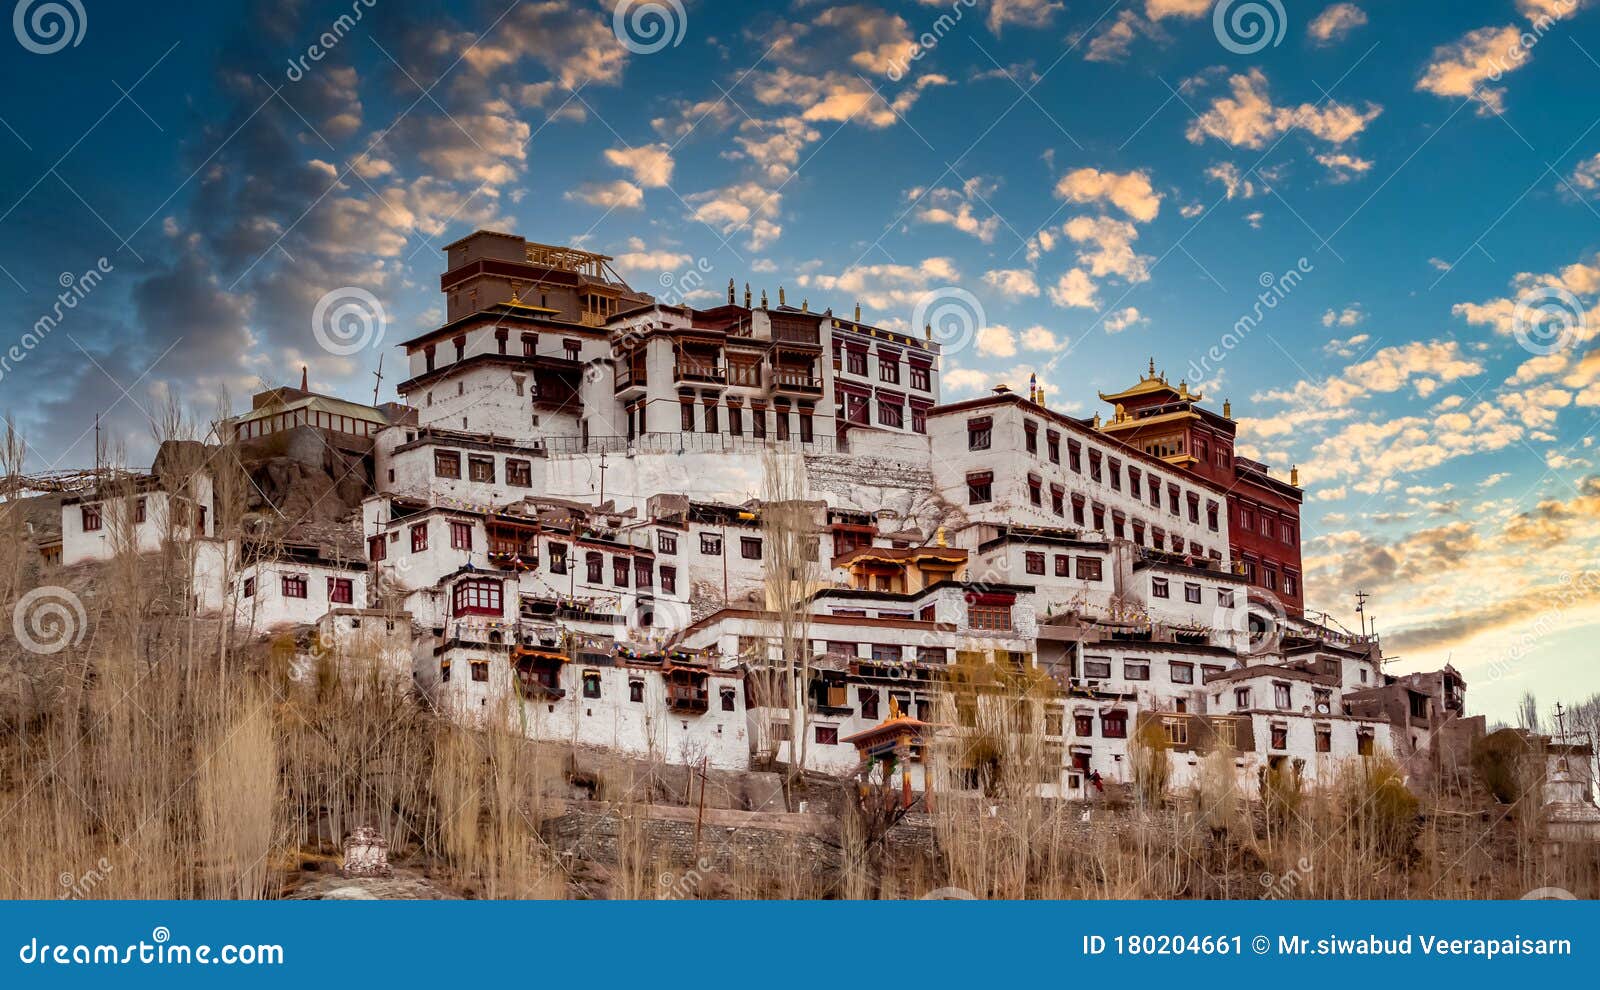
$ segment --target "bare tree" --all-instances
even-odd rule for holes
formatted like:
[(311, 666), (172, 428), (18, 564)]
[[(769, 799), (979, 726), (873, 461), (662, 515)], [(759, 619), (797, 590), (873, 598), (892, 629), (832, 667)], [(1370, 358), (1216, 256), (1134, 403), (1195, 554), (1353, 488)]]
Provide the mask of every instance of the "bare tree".
[(1536, 733), (1540, 732), (1541, 723), (1537, 701), (1535, 695), (1529, 691), (1524, 693), (1519, 701), (1517, 715), (1519, 727), (1529, 732)]
[[(765, 590), (779, 656), (775, 660), (769, 647), (758, 662), (761, 703), (771, 709), (782, 698), (789, 714), (791, 781), (797, 778), (806, 765), (810, 682), (813, 668), (810, 635), (810, 597), (819, 582), (819, 540), (813, 518), (813, 507), (806, 502), (802, 460), (797, 454), (772, 450), (764, 460), (764, 503), (761, 516), (765, 548)], [(767, 737), (759, 741), (777, 751), (769, 714), (762, 725)]]

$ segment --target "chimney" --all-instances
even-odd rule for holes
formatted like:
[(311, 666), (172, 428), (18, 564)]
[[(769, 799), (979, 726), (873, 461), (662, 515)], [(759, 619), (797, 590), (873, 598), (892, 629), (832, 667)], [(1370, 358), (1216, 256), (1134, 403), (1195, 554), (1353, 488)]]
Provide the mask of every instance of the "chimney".
[(302, 377), (300, 385), (300, 390), (304, 392), (308, 392), (308, 366), (303, 364), (302, 371)]

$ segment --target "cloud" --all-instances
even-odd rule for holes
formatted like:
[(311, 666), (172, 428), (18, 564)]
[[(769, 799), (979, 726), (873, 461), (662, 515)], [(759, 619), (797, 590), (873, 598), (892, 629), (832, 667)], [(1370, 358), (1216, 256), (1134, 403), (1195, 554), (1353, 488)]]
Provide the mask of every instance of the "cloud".
[(1568, 184), (1574, 189), (1585, 195), (1593, 195), (1600, 191), (1600, 152), (1578, 163), (1573, 172), (1568, 178)]
[(850, 57), (851, 64), (864, 71), (880, 75), (888, 75), (909, 65), (916, 48), (905, 19), (896, 15), (858, 5), (828, 8), (812, 21), (821, 27), (834, 29), (857, 48)]
[(1526, 64), (1531, 51), (1522, 43), (1522, 31), (1513, 24), (1501, 27), (1486, 27), (1470, 31), (1457, 41), (1435, 48), (1421, 78), (1416, 85), (1417, 90), (1448, 98), (1471, 98), (1479, 104), (1478, 111), (1481, 115), (1504, 112), (1505, 87), (1484, 85), (1493, 82), (1498, 83), (1504, 76)]
[(908, 191), (907, 199), (917, 204), (914, 209), (914, 218), (920, 222), (945, 225), (978, 238), (982, 243), (991, 243), (1003, 222), (999, 216), (990, 212), (980, 217), (974, 198), (980, 201), (994, 192), (994, 184), (976, 176), (964, 182), (962, 189), (940, 187), (929, 190), (919, 188)]
[(1202, 17), (1210, 13), (1214, 0), (1146, 0), (1146, 14), (1152, 21), (1175, 17), (1193, 19)]
[(632, 173), (635, 183), (647, 188), (663, 187), (670, 184), (674, 166), (670, 146), (661, 143), (630, 148), (608, 149), (605, 153), (606, 160), (611, 164), (625, 169)]
[(1328, 309), (1323, 315), (1321, 320), (1323, 327), (1349, 327), (1358, 325), (1365, 320), (1366, 315), (1358, 302), (1341, 310)]
[(802, 285), (840, 294), (847, 298), (858, 299), (875, 310), (904, 310), (909, 318), (919, 300), (932, 288), (960, 283), (960, 272), (949, 257), (935, 256), (914, 265), (901, 264), (857, 265), (839, 274), (802, 274), (797, 281)]
[(1258, 150), (1295, 127), (1328, 144), (1340, 145), (1356, 137), (1382, 112), (1382, 107), (1369, 102), (1363, 110), (1329, 99), (1319, 105), (1306, 103), (1295, 107), (1274, 106), (1269, 96), (1267, 79), (1260, 69), (1252, 68), (1248, 73), (1233, 75), (1229, 81), (1231, 95), (1217, 97), (1207, 110), (1189, 124), (1185, 135), (1192, 143), (1201, 144), (1209, 137), (1233, 146)]
[(1364, 25), (1369, 21), (1366, 14), (1356, 3), (1333, 3), (1308, 24), (1308, 35), (1319, 45), (1330, 45), (1342, 41), (1356, 28)]
[(1080, 168), (1062, 177), (1055, 186), (1055, 194), (1066, 201), (1080, 203), (1109, 202), (1137, 221), (1146, 222), (1154, 220), (1159, 212), (1162, 195), (1154, 191), (1148, 174), (1143, 171), (1117, 173), (1091, 168)]
[[(1005, 25), (1013, 24), (1025, 27), (1042, 28), (1047, 26), (1055, 14), (1064, 8), (1064, 4), (1058, 0), (990, 0), (986, 24), (994, 34), (1000, 35)], [(947, 0), (933, 0), (933, 5), (948, 6)]]
[(1036, 351), (1053, 351), (1057, 349), (1059, 344), (1054, 333), (1043, 326), (1035, 325), (1024, 330), (1021, 335), (1022, 345), (1025, 349)]
[(988, 357), (1013, 357), (1016, 353), (1016, 337), (1009, 327), (999, 324), (990, 324), (979, 328), (976, 337), (976, 349), (979, 354)]
[(1107, 334), (1116, 334), (1138, 324), (1149, 322), (1140, 315), (1138, 308), (1128, 307), (1105, 316), (1104, 325)]
[(714, 190), (689, 195), (686, 199), (691, 208), (691, 217), (717, 230), (727, 238), (741, 231), (746, 232), (748, 244), (752, 250), (760, 250), (781, 235), (782, 228), (778, 221), (782, 196), (753, 182), (742, 182)]
[(1056, 284), (1049, 289), (1049, 296), (1056, 305), (1066, 308), (1098, 308), (1097, 290), (1094, 282), (1084, 270), (1073, 268), (1061, 275)]
[(1365, 174), (1374, 166), (1372, 161), (1344, 153), (1322, 153), (1315, 156), (1317, 161), (1329, 170), (1329, 180), (1337, 185), (1348, 182)]
[(636, 209), (642, 207), (644, 200), (643, 190), (638, 186), (625, 180), (615, 180), (610, 182), (598, 183), (586, 183), (566, 194), (567, 199), (581, 201), (593, 206), (609, 209)]
[(982, 278), (986, 283), (1009, 295), (1024, 297), (1037, 297), (1041, 292), (1034, 272), (1026, 269), (1000, 269), (986, 272)]
[(1092, 39), (1087, 47), (1084, 59), (1091, 62), (1117, 62), (1126, 58), (1130, 47), (1144, 23), (1136, 12), (1124, 10)]
[(1205, 176), (1224, 185), (1226, 199), (1231, 200), (1235, 198), (1251, 199), (1259, 192), (1264, 193), (1271, 190), (1264, 182), (1259, 188), (1252, 179), (1241, 174), (1235, 164), (1227, 162), (1222, 162), (1213, 165), (1204, 171)]
[(1346, 358), (1354, 357), (1369, 341), (1371, 337), (1367, 334), (1357, 334), (1345, 339), (1333, 339), (1323, 346), (1324, 353)]

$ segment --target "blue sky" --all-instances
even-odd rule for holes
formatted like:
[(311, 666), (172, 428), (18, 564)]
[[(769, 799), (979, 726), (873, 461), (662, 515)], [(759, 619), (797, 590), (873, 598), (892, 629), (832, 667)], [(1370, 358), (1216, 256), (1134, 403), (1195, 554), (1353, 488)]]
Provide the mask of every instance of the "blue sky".
[[(102, 411), (131, 463), (149, 458), (148, 414), (170, 395), (209, 414), (224, 387), (237, 403), (264, 383), (293, 382), (306, 362), (315, 387), (369, 396), (378, 355), (440, 317), (441, 246), (481, 225), (607, 252), (647, 292), (699, 270), (712, 300), (729, 279), (904, 327), (928, 293), (971, 292), (983, 316), (951, 349), (944, 389), (953, 398), (1039, 373), (1051, 403), (1079, 416), (1098, 410), (1094, 393), (1131, 383), (1150, 355), (1176, 380), (1217, 347), (1198, 384), (1216, 404), (1231, 398), (1246, 450), (1307, 482), (1307, 585), (1313, 603), (1347, 617), (1354, 587), (1364, 587), (1402, 670), (1452, 660), (1475, 686), (1474, 707), (1505, 717), (1521, 690), (1571, 698), (1600, 689), (1580, 650), (1600, 621), (1589, 575), (1600, 539), (1600, 474), (1591, 440), (1600, 406), (1600, 311), (1600, 12), (1577, 0), (1223, 2), (1183, 0), (836, 3), (634, 3), (666, 17), (664, 40), (602, 3), (217, 3), (195, 11), (81, 0), (65, 45), (41, 20), (0, 61), (0, 303), (22, 351), (0, 365), (0, 404), (27, 430), (35, 468), (91, 463), (87, 430)], [(372, 291), (387, 316), (383, 340), (350, 356), (327, 353), (311, 329), (316, 301), (343, 286)], [(54, 308), (64, 280), (98, 267), (104, 275), (41, 341), (23, 335)]]

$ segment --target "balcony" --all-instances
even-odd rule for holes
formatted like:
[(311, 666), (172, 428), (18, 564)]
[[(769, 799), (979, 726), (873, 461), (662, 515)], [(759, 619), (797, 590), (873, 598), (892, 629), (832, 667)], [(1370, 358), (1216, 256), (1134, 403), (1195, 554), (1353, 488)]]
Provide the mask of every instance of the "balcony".
[(635, 389), (643, 389), (648, 383), (647, 371), (644, 366), (629, 367), (618, 365), (615, 370), (614, 394), (620, 394)]
[(726, 369), (718, 364), (684, 361), (675, 365), (675, 381), (682, 382), (725, 385), (727, 381)]
[(820, 331), (815, 327), (804, 328), (796, 327), (776, 326), (773, 331), (773, 339), (780, 343), (804, 345), (821, 348)]
[(807, 372), (793, 371), (781, 369), (773, 369), (771, 376), (771, 386), (776, 391), (815, 395), (820, 395), (823, 387), (822, 379)]

